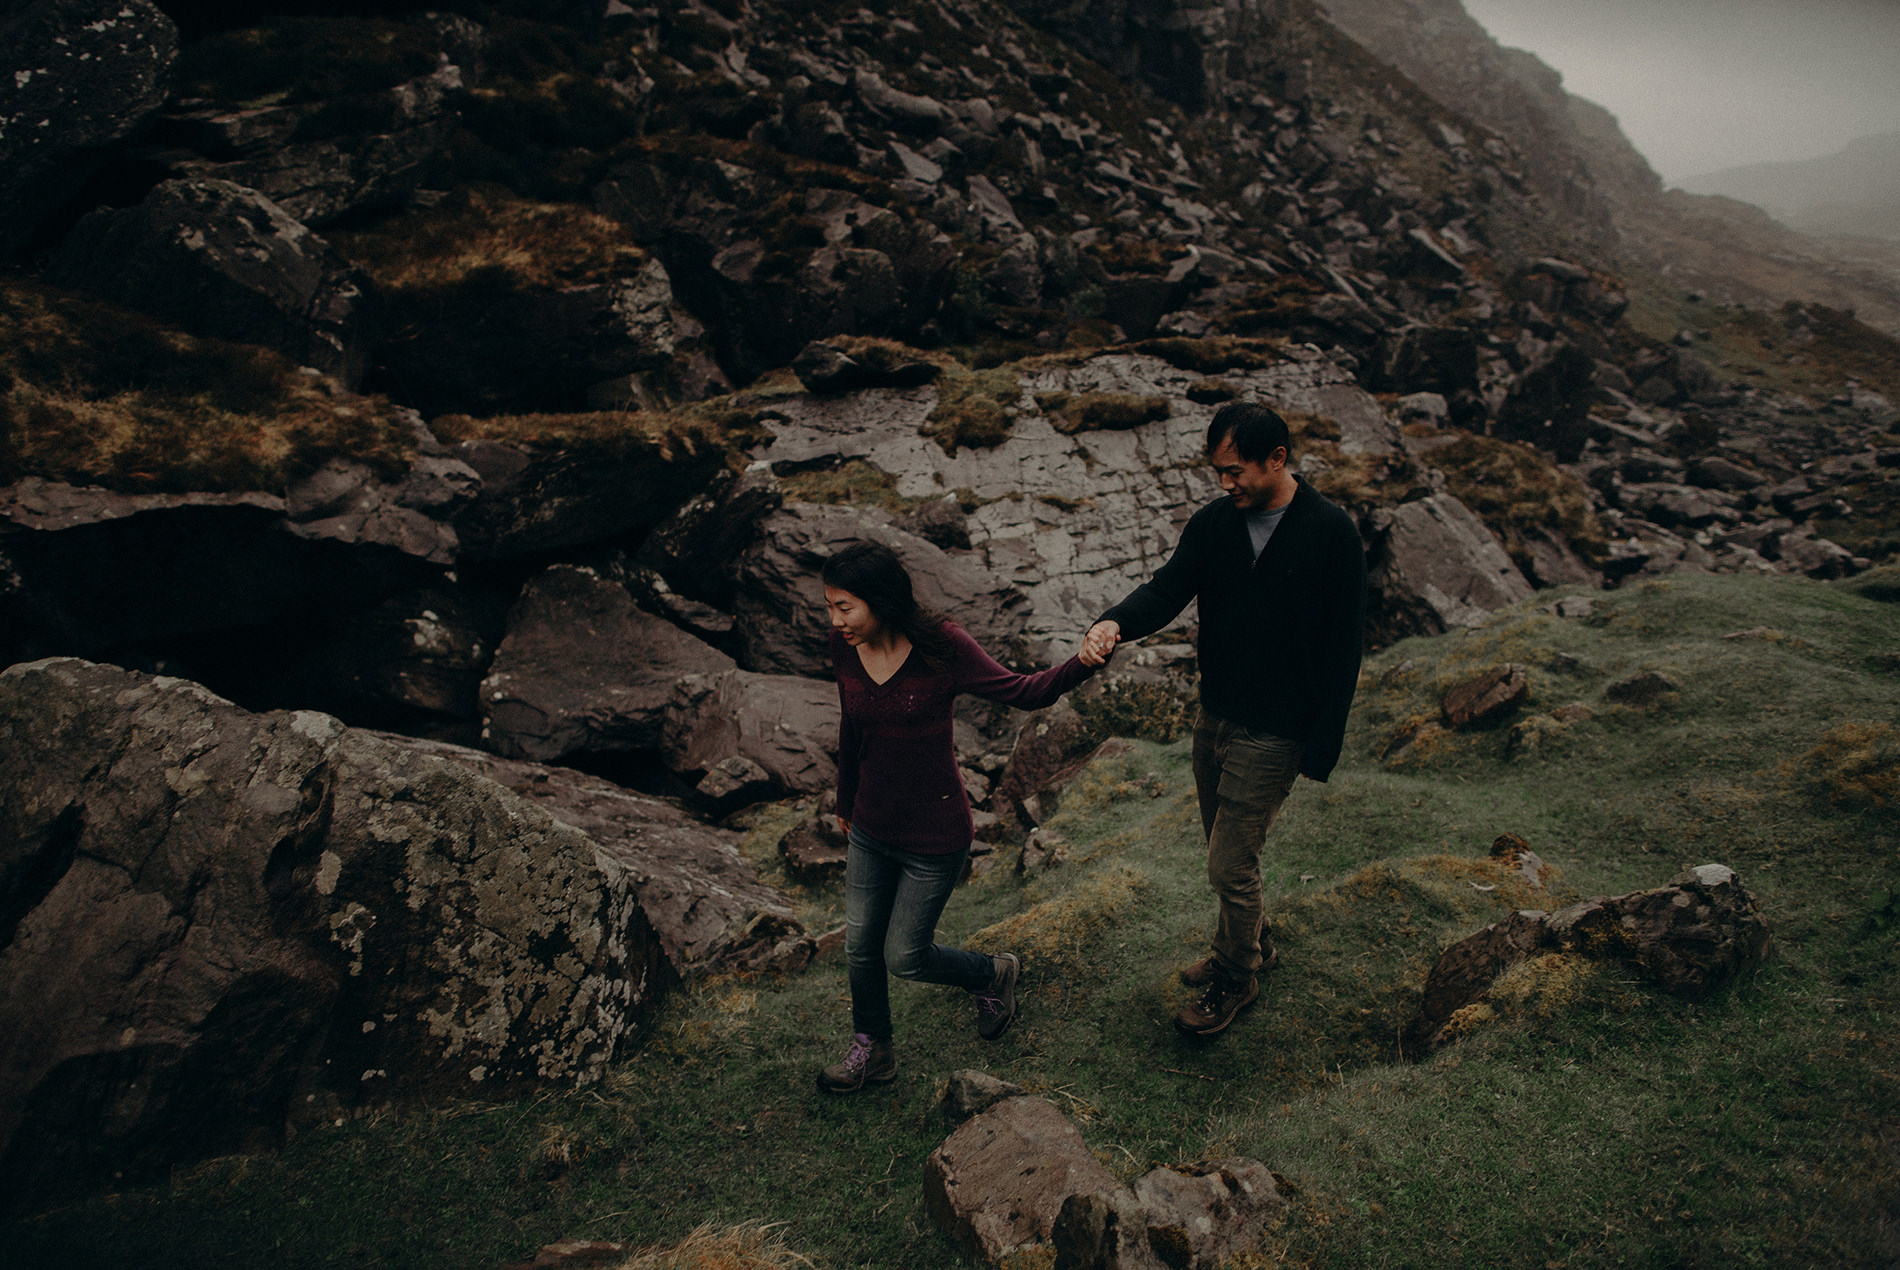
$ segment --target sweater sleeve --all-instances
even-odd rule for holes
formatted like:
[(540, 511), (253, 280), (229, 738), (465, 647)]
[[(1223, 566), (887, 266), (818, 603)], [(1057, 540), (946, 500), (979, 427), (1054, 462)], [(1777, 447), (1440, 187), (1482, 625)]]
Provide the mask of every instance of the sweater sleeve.
[(1347, 719), (1355, 693), (1362, 659), (1364, 632), (1366, 576), (1364, 547), (1353, 524), (1342, 517), (1341, 524), (1328, 536), (1325, 563), (1321, 572), (1323, 613), (1316, 661), (1320, 709), (1304, 745), (1300, 770), (1311, 779), (1326, 781), (1342, 750)]
[(1206, 508), (1189, 520), (1171, 557), (1152, 577), (1103, 614), (1101, 620), (1113, 620), (1119, 625), (1121, 641), (1132, 642), (1159, 631), (1175, 618), (1200, 592), (1208, 541)]
[(1028, 710), (1044, 708), (1094, 673), (1095, 668), (1082, 664), (1076, 656), (1056, 666), (1029, 674), (1019, 674), (999, 664), (958, 624), (946, 622), (944, 628), (953, 648), (952, 675), (954, 692), (970, 693), (998, 703)]

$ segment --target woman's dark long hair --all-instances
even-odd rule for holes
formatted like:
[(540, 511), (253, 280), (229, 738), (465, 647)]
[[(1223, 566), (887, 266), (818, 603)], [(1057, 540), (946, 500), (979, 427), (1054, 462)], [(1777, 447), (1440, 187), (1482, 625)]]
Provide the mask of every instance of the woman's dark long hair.
[(883, 627), (903, 634), (931, 668), (939, 673), (948, 670), (952, 654), (952, 644), (942, 628), (946, 618), (916, 601), (911, 576), (894, 551), (880, 543), (864, 539), (838, 552), (825, 561), (820, 575), (824, 584), (853, 594), (863, 602)]

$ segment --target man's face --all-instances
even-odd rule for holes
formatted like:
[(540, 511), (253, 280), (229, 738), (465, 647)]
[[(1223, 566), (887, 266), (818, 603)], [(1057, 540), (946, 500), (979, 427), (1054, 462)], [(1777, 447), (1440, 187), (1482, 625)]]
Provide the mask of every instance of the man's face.
[(1254, 461), (1242, 458), (1230, 436), (1210, 456), (1210, 462), (1222, 488), (1241, 509), (1248, 510), (1271, 507), (1276, 496), (1283, 492), (1283, 476), (1287, 455), (1284, 447), (1276, 449), (1266, 460)]

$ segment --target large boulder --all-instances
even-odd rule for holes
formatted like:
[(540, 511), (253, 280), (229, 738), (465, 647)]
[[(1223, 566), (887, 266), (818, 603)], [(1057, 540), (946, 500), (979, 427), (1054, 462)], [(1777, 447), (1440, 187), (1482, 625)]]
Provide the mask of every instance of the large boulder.
[(1433, 634), (1481, 623), (1491, 612), (1531, 596), (1532, 589), (1493, 534), (1463, 503), (1450, 494), (1435, 494), (1374, 515), (1375, 542), (1369, 574), (1368, 638), (1377, 645), (1413, 634)]
[(447, 454), (467, 464), (483, 482), (478, 496), (454, 514), (463, 559), (484, 560), (516, 558), (638, 534), (666, 520), (694, 492), (722, 473), (728, 458), (719, 446), (691, 438), (644, 438), (629, 434), (623, 451), (607, 455), (575, 447), (539, 446), (487, 439), (460, 441), (445, 447)]
[(0, 44), (8, 53), (8, 72), (0, 78), (0, 255), (12, 255), (77, 193), (114, 143), (128, 136), (165, 101), (179, 48), (178, 32), (171, 19), (149, 0), (33, 0), (8, 6), (0, 16)]
[(461, 16), (430, 14), (417, 20), (429, 24), (442, 49), (435, 71), (387, 88), (316, 101), (248, 108), (215, 103), (172, 115), (165, 120), (171, 136), (205, 155), (173, 161), (178, 175), (229, 180), (265, 193), (299, 221), (319, 228), (351, 213), (396, 207), (413, 193), (460, 123), (459, 97), (472, 85), (486, 35), (478, 24)]
[(919, 601), (959, 623), (995, 657), (1010, 657), (1022, 633), (1027, 599), (1016, 588), (990, 574), (974, 556), (948, 553), (924, 539), (897, 529), (887, 512), (789, 502), (761, 520), (757, 540), (739, 557), (734, 609), (743, 665), (754, 670), (829, 677), (828, 622), (819, 574), (825, 560), (851, 543), (867, 539), (888, 545), (907, 566)]
[(500, 640), (504, 616), (475, 595), (444, 583), (401, 594), (348, 618), (298, 665), (292, 678), (307, 701), (355, 721), (401, 721), (407, 725), (432, 726), (456, 720), (472, 739), (480, 712), (480, 685)]
[(821, 792), (835, 786), (839, 719), (838, 691), (832, 681), (734, 670), (679, 679), (665, 713), (661, 751), (668, 767), (717, 805), (746, 795), (752, 799)]
[(925, 1164), (924, 1195), (927, 1211), (947, 1236), (981, 1260), (993, 1264), (1016, 1249), (1049, 1241), (1064, 1204), (1072, 1196), (1119, 1190), (1120, 1183), (1089, 1151), (1078, 1130), (1051, 1104), (1040, 1097), (1009, 1097), (963, 1123), (929, 1156)]
[(509, 616), (508, 627), (480, 693), (485, 745), (506, 757), (551, 761), (578, 752), (615, 752), (658, 749), (663, 717), (681, 678), (733, 669), (732, 659), (663, 619), (638, 610), (628, 590), (586, 566), (554, 565), (530, 581)]
[(309, 712), (248, 713), (195, 685), (68, 658), (18, 664), (0, 674), (0, 1118), (0, 1184), (14, 1201), (31, 1200), (83, 1179), (138, 1175), (185, 1158), (245, 1148), (281, 1135), (286, 1123), (408, 1101), (479, 1096), (595, 1078), (653, 1003), (660, 953), (625, 868), (578, 831), (488, 779)]
[(406, 748), (441, 757), (503, 785), (589, 837), (605, 853), (624, 867), (673, 976), (683, 981), (705, 973), (800, 969), (811, 960), (817, 946), (795, 916), (785, 895), (762, 882), (738, 848), (743, 835), (703, 823), (673, 802), (634, 793), (609, 781), (570, 769), (502, 758), (480, 750), (390, 734), (385, 739)]
[(175, 180), (161, 183), (135, 207), (97, 210), (80, 221), (49, 260), (47, 278), (175, 324), (196, 334), (273, 348), (354, 388), (366, 371), (373, 335), (367, 319), (366, 277), (282, 207), (260, 192), (225, 180)]

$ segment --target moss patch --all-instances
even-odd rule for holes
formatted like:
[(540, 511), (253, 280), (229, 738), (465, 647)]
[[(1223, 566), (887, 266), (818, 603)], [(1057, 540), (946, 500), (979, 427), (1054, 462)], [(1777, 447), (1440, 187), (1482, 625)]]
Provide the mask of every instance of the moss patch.
[(131, 492), (280, 490), (336, 455), (358, 459), (388, 478), (402, 473), (413, 454), (412, 436), (385, 400), (348, 394), (331, 380), (307, 373), (273, 351), (190, 335), (128, 311), (26, 282), (0, 281), (0, 483), (29, 476)]
[(1013, 408), (1022, 393), (1017, 371), (1007, 366), (978, 370), (955, 369), (938, 380), (939, 400), (927, 419), (922, 432), (936, 440), (946, 453), (953, 456), (962, 448), (995, 448), (1008, 438), (1014, 421)]

